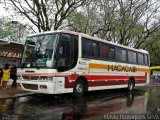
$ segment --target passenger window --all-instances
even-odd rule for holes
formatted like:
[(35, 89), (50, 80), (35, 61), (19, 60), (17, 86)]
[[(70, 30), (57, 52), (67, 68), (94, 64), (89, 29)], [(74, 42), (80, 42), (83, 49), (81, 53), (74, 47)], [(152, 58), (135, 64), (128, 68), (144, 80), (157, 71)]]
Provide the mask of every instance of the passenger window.
[(144, 55), (144, 64), (147, 65), (148, 65), (148, 56), (146, 55)]
[(129, 51), (128, 52), (128, 62), (133, 63), (133, 52)]
[(92, 53), (92, 57), (96, 57), (97, 59), (100, 55), (99, 54), (99, 44), (95, 42), (92, 42), (92, 50), (91, 48)]
[(133, 52), (133, 63), (137, 63), (137, 53)]
[(140, 64), (144, 64), (144, 59), (143, 54), (139, 53), (138, 54), (138, 63)]
[(122, 50), (120, 48), (116, 48), (116, 61), (123, 61), (121, 60), (122, 56)]
[(126, 59), (127, 55), (126, 50), (122, 50), (122, 54), (121, 58), (122, 62), (126, 62)]
[(82, 38), (83, 42), (82, 40), (82, 56), (85, 57), (90, 57), (91, 55), (91, 53), (92, 45), (90, 41), (84, 38)]
[(101, 46), (101, 50), (102, 56), (101, 54), (102, 58), (103, 59), (109, 58), (108, 57), (109, 46), (104, 44), (102, 44)]
[(121, 48), (117, 47), (116, 50), (116, 61), (125, 62), (126, 60), (126, 50), (124, 50)]
[(115, 48), (114, 47), (110, 47), (109, 50), (109, 58), (112, 60), (116, 59), (115, 58)]
[(128, 62), (133, 63), (137, 63), (137, 53), (132, 51), (128, 51)]

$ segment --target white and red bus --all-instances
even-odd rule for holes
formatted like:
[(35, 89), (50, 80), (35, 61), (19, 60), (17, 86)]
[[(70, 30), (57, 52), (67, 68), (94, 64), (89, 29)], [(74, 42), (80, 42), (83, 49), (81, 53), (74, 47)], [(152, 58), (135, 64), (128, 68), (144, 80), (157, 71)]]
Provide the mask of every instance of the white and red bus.
[(144, 50), (140, 50), (117, 44), (81, 33), (74, 32), (70, 31), (53, 31), (51, 32), (47, 32), (31, 35), (26, 38), (26, 42), (24, 48), (24, 52), (22, 57), (21, 66), (18, 70), (18, 80), (23, 90), (49, 94), (73, 93), (77, 97), (82, 97), (86, 91), (101, 90), (107, 89), (124, 88), (128, 88), (129, 91), (132, 91), (135, 86), (140, 86), (145, 85), (149, 82), (150, 76), (149, 60), (149, 56), (148, 52)]

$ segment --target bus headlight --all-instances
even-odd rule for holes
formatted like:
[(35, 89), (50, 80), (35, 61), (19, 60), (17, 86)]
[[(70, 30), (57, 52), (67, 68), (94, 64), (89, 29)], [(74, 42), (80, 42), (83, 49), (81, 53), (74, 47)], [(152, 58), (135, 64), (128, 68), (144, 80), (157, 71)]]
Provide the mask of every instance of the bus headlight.
[(45, 85), (40, 85), (40, 88), (43, 89), (47, 89), (47, 86)]

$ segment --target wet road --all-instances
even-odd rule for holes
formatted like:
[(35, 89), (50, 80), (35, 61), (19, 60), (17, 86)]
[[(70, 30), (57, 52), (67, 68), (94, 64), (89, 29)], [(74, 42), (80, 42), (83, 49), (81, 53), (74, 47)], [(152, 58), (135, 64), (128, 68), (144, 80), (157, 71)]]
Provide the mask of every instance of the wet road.
[(105, 120), (111, 119), (113, 118), (109, 118), (108, 114), (114, 115), (121, 114), (134, 114), (139, 115), (147, 114), (151, 115), (152, 119), (159, 120), (160, 118), (160, 88), (156, 87), (154, 88), (152, 87), (148, 88), (144, 87), (146, 88), (140, 88), (136, 89), (133, 93), (126, 93), (124, 89), (111, 90), (91, 92), (87, 93), (83, 99), (74, 99), (71, 94), (59, 95), (61, 96), (45, 95), (39, 94), (37, 95), (17, 98), (4, 100), (0, 100), (0, 111), (2, 120), (6, 118), (7, 118), (7, 120), (13, 119), (11, 120), (70, 120), (74, 119), (75, 120), (79, 119), (88, 120), (100, 120), (107, 119)]

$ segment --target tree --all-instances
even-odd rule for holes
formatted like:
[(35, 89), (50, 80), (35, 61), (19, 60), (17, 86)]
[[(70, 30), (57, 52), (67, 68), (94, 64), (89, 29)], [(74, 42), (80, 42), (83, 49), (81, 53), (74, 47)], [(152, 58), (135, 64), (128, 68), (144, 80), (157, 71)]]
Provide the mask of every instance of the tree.
[[(138, 48), (140, 48), (143, 43), (147, 41), (147, 39), (153, 35), (154, 35), (154, 32), (158, 30), (160, 27), (160, 23), (158, 22), (157, 21), (154, 25), (152, 22), (153, 18), (156, 19), (155, 17), (158, 9), (159, 8), (154, 5), (157, 4), (152, 2), (154, 1), (142, 0), (130, 0), (129, 4), (128, 1), (124, 2), (122, 1), (124, 0), (118, 0), (118, 2), (120, 6), (120, 15), (122, 15), (120, 22), (120, 26), (121, 24), (122, 26), (119, 32), (120, 38), (119, 44), (130, 45), (128, 44), (133, 43), (133, 47)], [(126, 20), (129, 19), (131, 20)], [(124, 27), (125, 26), (127, 27)]]
[(7, 18), (2, 17), (1, 19), (0, 17), (0, 27), (1, 25), (0, 30), (0, 39), (2, 39), (10, 35), (12, 35), (12, 30), (10, 29), (12, 29), (10, 24), (8, 24), (9, 19)]
[(0, 18), (0, 27), (1, 25), (0, 30), (0, 39), (7, 39), (11, 41), (22, 42), (23, 42), (23, 37), (27, 35), (28, 34), (33, 33), (33, 31), (28, 26), (24, 25), (21, 23), (17, 21), (11, 21), (11, 19), (7, 17), (4, 17)]
[(141, 46), (142, 48), (147, 50), (150, 54), (150, 62), (151, 66), (153, 66), (160, 65), (160, 39), (159, 41), (160, 35), (160, 30), (157, 30), (152, 37), (148, 38), (151, 40), (148, 40)]
[[(86, 4), (81, 11), (75, 11), (74, 15), (70, 16), (69, 20), (71, 24), (68, 24), (78, 31), (82, 31), (93, 36), (97, 36), (101, 38), (121, 44), (129, 46), (136, 48), (141, 48), (144, 43), (149, 40), (151, 40), (150, 38), (156, 34), (154, 34), (160, 27), (160, 22), (156, 20), (156, 16), (158, 12), (159, 6), (157, 6), (159, 1), (155, 1), (155, 2), (147, 0), (98, 0), (92, 1), (92, 0), (87, 4), (89, 5)], [(82, 25), (84, 27), (81, 29)]]
[(96, 1), (90, 0), (83, 6), (82, 7), (81, 11), (76, 11), (69, 16), (71, 17), (68, 18), (70, 29), (72, 29), (76, 31), (80, 31), (84, 33), (86, 33), (93, 36), (97, 36), (101, 38), (107, 38), (107, 40), (109, 40), (106, 36), (106, 32), (110, 31), (115, 28), (114, 27), (112, 23), (114, 22), (114, 12), (113, 12), (115, 8), (113, 4), (112, 5), (112, 0), (94, 0)]
[(55, 31), (56, 30), (62, 25), (64, 21), (74, 10), (78, 8), (84, 4), (86, 0), (7, 0), (9, 1), (4, 0), (4, 2), (6, 5), (6, 9), (9, 9), (10, 7), (15, 10), (16, 14), (19, 13), (18, 15), (21, 15), (25, 17), (34, 25), (38, 28), (39, 32), (44, 31), (49, 31), (52, 27)]

